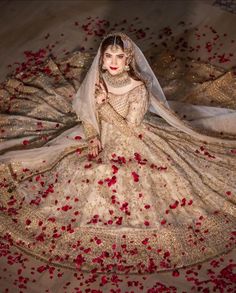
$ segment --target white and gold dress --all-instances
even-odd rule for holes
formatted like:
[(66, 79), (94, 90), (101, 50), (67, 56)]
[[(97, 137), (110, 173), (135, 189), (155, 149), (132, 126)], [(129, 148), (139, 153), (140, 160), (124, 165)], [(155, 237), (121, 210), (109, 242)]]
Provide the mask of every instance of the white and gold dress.
[[(236, 208), (235, 180), (236, 164), (236, 150), (218, 143), (207, 143), (198, 140), (174, 128), (158, 116), (148, 112), (149, 102), (148, 91), (143, 83), (124, 94), (120, 95), (109, 93), (109, 103), (96, 108), (101, 132), (102, 151), (94, 158), (88, 156), (87, 140), (97, 135), (96, 130), (87, 123), (78, 122), (71, 110), (70, 99), (75, 79), (64, 79), (57, 66), (51, 61), (51, 71), (62, 79), (55, 81), (51, 77), (43, 75), (25, 82), (13, 78), (7, 81), (2, 91), (5, 101), (2, 106), (6, 113), (1, 115), (2, 153), (24, 149), (29, 149), (29, 157), (9, 160), (0, 164), (1, 204), (0, 227), (1, 236), (7, 241), (34, 256), (53, 264), (78, 270), (113, 271), (122, 273), (153, 272), (178, 268), (203, 261), (235, 248)], [(74, 142), (58, 151), (56, 140), (62, 136)], [(30, 151), (38, 147), (38, 162), (30, 165)], [(51, 155), (46, 158), (41, 154), (41, 148), (51, 150)], [(67, 129), (74, 127), (73, 136), (66, 137)], [(4, 149), (6, 142), (12, 142)]]

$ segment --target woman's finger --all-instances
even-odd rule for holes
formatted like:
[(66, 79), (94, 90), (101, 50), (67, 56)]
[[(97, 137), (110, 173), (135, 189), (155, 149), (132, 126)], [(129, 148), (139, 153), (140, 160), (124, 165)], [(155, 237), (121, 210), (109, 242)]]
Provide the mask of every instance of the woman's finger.
[(94, 148), (93, 153), (94, 158), (95, 157), (97, 153), (97, 148)]
[(99, 140), (98, 142), (99, 150), (101, 150), (101, 141)]
[(106, 90), (102, 82), (100, 82), (100, 86), (103, 91), (106, 92)]
[(93, 155), (94, 157), (96, 153), (96, 149), (93, 149)]

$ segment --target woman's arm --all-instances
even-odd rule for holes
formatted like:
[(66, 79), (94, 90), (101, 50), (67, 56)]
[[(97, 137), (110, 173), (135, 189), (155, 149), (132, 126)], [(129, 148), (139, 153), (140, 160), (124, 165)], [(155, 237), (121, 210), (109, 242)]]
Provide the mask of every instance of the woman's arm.
[(84, 130), (85, 137), (87, 141), (88, 141), (98, 136), (97, 130), (95, 129), (93, 125), (85, 121), (82, 121), (82, 123)]
[(149, 107), (149, 95), (145, 85), (141, 84), (140, 86), (137, 86), (137, 88), (131, 92), (129, 97), (130, 103), (128, 113), (126, 117), (127, 123), (131, 126), (138, 126), (142, 122), (143, 118)]
[(144, 84), (143, 84), (131, 91), (129, 98), (131, 102), (130, 103), (129, 110), (128, 114), (126, 118), (124, 118), (114, 110), (114, 108), (108, 103), (97, 104), (97, 110), (99, 114), (100, 119), (102, 119), (109, 123), (114, 125), (123, 133), (130, 135), (134, 135), (133, 128), (140, 124), (148, 108), (148, 93)]
[(98, 155), (99, 151), (101, 151), (102, 148), (100, 138), (99, 140), (99, 135), (93, 125), (87, 122), (83, 121), (82, 120), (82, 124), (84, 128), (85, 139), (87, 140), (88, 144), (88, 154), (94, 156), (94, 157)]
[(107, 103), (100, 104), (97, 108), (100, 119), (102, 119), (107, 122), (114, 125), (123, 133), (129, 136), (134, 134), (132, 130), (128, 125), (126, 121), (121, 115), (116, 112), (109, 102), (105, 102)]

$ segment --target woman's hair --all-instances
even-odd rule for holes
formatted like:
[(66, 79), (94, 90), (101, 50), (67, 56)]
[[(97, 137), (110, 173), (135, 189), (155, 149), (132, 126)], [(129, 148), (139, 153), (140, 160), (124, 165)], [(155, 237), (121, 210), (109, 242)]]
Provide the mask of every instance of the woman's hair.
[[(120, 36), (110, 36), (103, 40), (101, 47), (101, 51), (99, 63), (99, 71), (102, 73), (106, 72), (104, 71), (106, 70), (102, 69), (103, 59), (104, 53), (108, 47), (109, 46), (114, 44), (115, 39), (116, 37), (116, 45), (118, 45), (124, 52), (124, 45), (122, 40)], [(139, 79), (135, 73), (134, 69), (131, 64), (133, 63), (131, 61), (129, 64), (130, 69), (128, 72), (128, 73), (133, 79), (138, 80), (140, 80)]]
[(107, 37), (107, 38), (103, 40), (101, 47), (101, 56), (103, 56), (105, 52), (109, 45), (113, 45), (116, 37), (116, 45), (120, 46), (123, 51), (124, 49), (124, 45), (122, 40), (120, 36), (111, 36)]

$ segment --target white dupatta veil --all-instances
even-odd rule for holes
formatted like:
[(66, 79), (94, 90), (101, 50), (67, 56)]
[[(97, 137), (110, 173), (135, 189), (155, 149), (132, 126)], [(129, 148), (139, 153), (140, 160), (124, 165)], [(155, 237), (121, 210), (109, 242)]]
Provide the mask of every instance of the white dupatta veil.
[[(94, 97), (95, 93), (95, 85), (99, 78), (99, 68), (101, 56), (101, 49), (102, 41), (98, 50), (98, 51), (88, 72), (85, 78), (75, 96), (73, 103), (73, 108), (80, 120), (85, 121), (93, 125), (97, 130), (99, 134), (100, 132), (95, 113), (95, 101)], [(169, 106), (159, 83), (157, 79), (143, 54), (136, 44), (126, 35), (120, 32), (115, 32), (107, 35), (104, 39), (104, 41), (107, 37), (116, 35), (121, 37), (124, 45), (124, 51), (131, 55), (131, 65), (134, 69), (136, 74), (141, 80), (145, 81), (149, 88), (149, 91), (152, 92), (158, 101), (162, 103), (167, 107)]]
[[(166, 120), (169, 124), (182, 131), (200, 140), (207, 142), (211, 142), (222, 143), (231, 147), (236, 147), (236, 111), (229, 109), (202, 106), (198, 106), (176, 102), (167, 101), (160, 85), (155, 75), (142, 52), (136, 44), (126, 35), (120, 32), (115, 32), (105, 36), (115, 35), (119, 35), (124, 43), (124, 49), (132, 53), (131, 65), (139, 78), (144, 81), (149, 92), (150, 100), (150, 105), (149, 110)], [(73, 138), (79, 135), (84, 139), (83, 127), (80, 122), (79, 124), (65, 131), (52, 140), (45, 144), (43, 147), (24, 150), (9, 151), (0, 156), (0, 162), (20, 163), (21, 168), (41, 169), (42, 162), (46, 161), (51, 165), (57, 161), (67, 152), (76, 148), (78, 142)], [(100, 131), (95, 110), (95, 86), (99, 77), (99, 67), (101, 47), (102, 42), (99, 47), (98, 51), (86, 76), (74, 97), (73, 104), (73, 108), (77, 115), (79, 121), (86, 121), (93, 125), (100, 135)], [(175, 109), (182, 115), (186, 114), (192, 121), (184, 121), (175, 114)], [(12, 146), (12, 142), (2, 142), (0, 145), (0, 150)], [(216, 133), (224, 132), (227, 136), (225, 139)], [(86, 140), (83, 145), (87, 145)], [(210, 130), (210, 134), (205, 134), (209, 132)]]
[[(234, 110), (213, 107), (201, 106), (197, 106), (189, 104), (185, 104), (176, 102), (168, 102), (158, 81), (146, 58), (138, 46), (125, 34), (121, 32), (115, 32), (107, 35), (104, 39), (110, 36), (120, 36), (124, 45), (124, 50), (131, 54), (132, 58), (130, 64), (139, 78), (144, 81), (148, 89), (150, 97), (150, 105), (149, 110), (165, 119), (169, 124), (184, 132), (197, 138), (208, 142), (212, 141), (219, 142), (227, 142), (236, 139), (236, 111)], [(101, 56), (101, 41), (98, 51), (88, 72), (85, 78), (75, 96), (73, 103), (73, 108), (80, 120), (85, 121), (93, 125), (99, 134), (100, 132), (95, 111), (95, 101), (94, 97), (95, 93), (95, 85), (99, 77), (99, 64)], [(225, 139), (218, 137), (217, 133), (223, 132), (228, 135), (235, 135), (232, 140)], [(191, 120), (191, 122), (182, 120), (174, 113), (176, 109), (181, 115), (189, 114), (187, 115)], [(205, 132), (211, 132), (216, 134), (214, 135), (206, 135)]]

